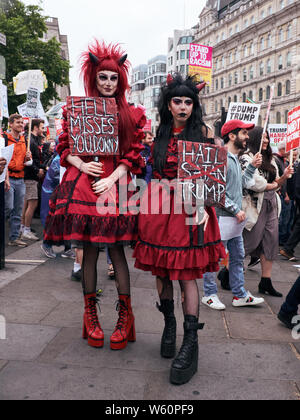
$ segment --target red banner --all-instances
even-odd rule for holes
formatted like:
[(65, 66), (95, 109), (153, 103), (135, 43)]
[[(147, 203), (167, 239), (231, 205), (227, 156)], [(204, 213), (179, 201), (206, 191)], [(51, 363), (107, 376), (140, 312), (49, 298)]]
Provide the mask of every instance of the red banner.
[(300, 147), (300, 106), (298, 106), (291, 111), (289, 112), (288, 117), (287, 140), (286, 152), (290, 152), (290, 151), (299, 147)]

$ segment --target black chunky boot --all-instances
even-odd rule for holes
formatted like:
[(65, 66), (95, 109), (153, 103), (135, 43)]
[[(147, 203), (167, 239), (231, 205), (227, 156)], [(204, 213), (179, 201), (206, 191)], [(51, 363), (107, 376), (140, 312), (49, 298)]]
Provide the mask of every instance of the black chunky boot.
[(261, 278), (261, 281), (259, 285), (259, 293), (264, 294), (268, 294), (271, 296), (280, 297), (284, 296), (283, 295), (275, 290), (273, 286), (270, 278)]
[(170, 375), (170, 382), (175, 385), (181, 385), (186, 383), (190, 381), (190, 380), (198, 370), (198, 330), (202, 330), (204, 328), (204, 324), (199, 324), (198, 319), (194, 316), (186, 315), (184, 325), (184, 334), (183, 343), (178, 355), (174, 360), (172, 364)]
[(157, 302), (157, 307), (160, 312), (163, 313), (165, 321), (165, 326), (162, 337), (161, 342), (161, 356), (164, 358), (174, 358), (176, 351), (176, 326), (177, 328), (176, 319), (174, 313), (174, 300), (170, 300), (164, 299), (166, 300), (161, 300), (161, 306)]

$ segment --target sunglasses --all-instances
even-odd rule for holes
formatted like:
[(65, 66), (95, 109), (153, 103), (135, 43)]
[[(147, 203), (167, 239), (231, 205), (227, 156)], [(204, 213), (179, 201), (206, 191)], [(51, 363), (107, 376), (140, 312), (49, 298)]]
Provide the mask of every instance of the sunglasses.
[(114, 82), (118, 80), (118, 75), (114, 75), (110, 77), (106, 76), (108, 75), (103, 75), (102, 74), (98, 75), (99, 80), (102, 81), (106, 81), (108, 80)]
[(187, 106), (189, 106), (193, 105), (193, 100), (189, 99), (186, 99), (184, 102), (182, 99), (178, 98), (172, 98), (172, 101), (174, 105), (182, 105), (183, 103)]

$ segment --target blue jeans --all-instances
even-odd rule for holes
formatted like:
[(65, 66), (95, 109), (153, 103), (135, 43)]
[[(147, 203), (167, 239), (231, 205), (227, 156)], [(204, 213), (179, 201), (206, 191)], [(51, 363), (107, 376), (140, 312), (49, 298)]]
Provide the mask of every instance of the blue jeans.
[(203, 285), (204, 293), (206, 297), (214, 295), (216, 295), (218, 291), (216, 281), (216, 273), (205, 273), (203, 277)]
[(241, 236), (223, 242), (224, 247), (228, 249), (229, 253), (229, 281), (232, 292), (234, 296), (238, 298), (242, 298), (246, 297), (247, 293), (244, 287), (245, 280), (244, 279), (244, 261), (245, 255), (243, 237)]
[(19, 236), (20, 227), (23, 208), (26, 190), (25, 184), (23, 179), (10, 178), (10, 190), (5, 193), (5, 218), (9, 220), (10, 228), (10, 232), (9, 237), (10, 241), (16, 240)]

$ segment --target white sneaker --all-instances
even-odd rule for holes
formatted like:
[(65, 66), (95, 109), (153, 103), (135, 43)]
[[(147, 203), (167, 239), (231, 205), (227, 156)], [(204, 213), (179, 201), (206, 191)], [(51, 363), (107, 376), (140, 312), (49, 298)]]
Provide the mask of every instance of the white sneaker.
[(209, 296), (206, 296), (202, 298), (202, 303), (213, 309), (221, 311), (226, 309), (226, 307), (219, 299), (217, 295), (213, 295)]
[(248, 295), (244, 298), (240, 298), (234, 297), (232, 303), (232, 304), (234, 307), (253, 306), (258, 305), (264, 303), (264, 299), (255, 297), (248, 291), (247, 294)]
[(29, 231), (24, 231), (21, 236), (22, 241), (23, 240), (26, 240), (39, 241), (39, 239), (33, 232)]

